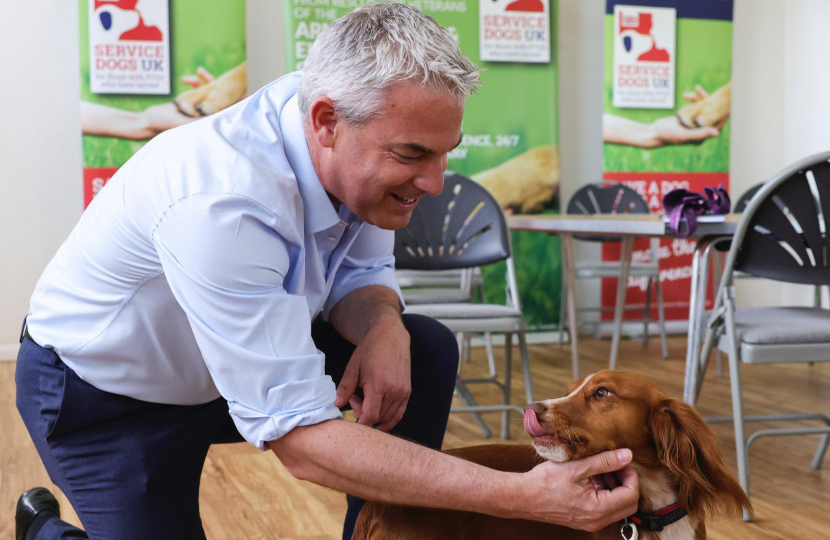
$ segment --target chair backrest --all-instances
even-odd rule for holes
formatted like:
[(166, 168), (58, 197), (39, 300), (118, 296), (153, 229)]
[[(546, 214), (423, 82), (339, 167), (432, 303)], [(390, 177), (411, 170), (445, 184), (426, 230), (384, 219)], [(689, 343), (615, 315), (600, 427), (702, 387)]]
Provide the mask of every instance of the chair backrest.
[(735, 234), (727, 261), (727, 281), (735, 270), (760, 277), (793, 283), (830, 285), (830, 249), (827, 234), (830, 218), (830, 151), (806, 158), (786, 168), (762, 187), (745, 208)]
[(732, 211), (735, 213), (742, 213), (746, 208), (750, 201), (759, 190), (763, 187), (764, 183), (759, 183), (752, 187), (741, 195), (734, 207)]
[(456, 173), (446, 173), (444, 180), (444, 188), (441, 194), (435, 197), (429, 196), (420, 200), (407, 227), (396, 231), (394, 252), (397, 269), (426, 270), (440, 270), (476, 267), (507, 259), (511, 253), (509, 232), (504, 214), (496, 201), (488, 191), (472, 180)]
[[(620, 183), (612, 182), (599, 182), (586, 185), (575, 192), (568, 202), (566, 213), (571, 214), (591, 215), (598, 214), (648, 214), (650, 211), (647, 203), (636, 191)], [(607, 242), (619, 242), (620, 238), (597, 236), (574, 235), (579, 240)]]

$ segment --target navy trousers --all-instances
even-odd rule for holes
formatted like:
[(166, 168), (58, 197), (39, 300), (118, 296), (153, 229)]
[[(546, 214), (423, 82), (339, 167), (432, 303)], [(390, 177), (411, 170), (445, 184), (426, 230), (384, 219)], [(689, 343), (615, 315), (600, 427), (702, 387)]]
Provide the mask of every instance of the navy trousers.
[[(24, 338), (19, 352), (16, 375), (17, 407), (53, 482), (66, 494), (86, 530), (82, 531), (57, 518), (46, 521), (35, 539), (76, 538), (109, 539), (205, 539), (198, 506), (199, 483), (204, 461), (211, 444), (243, 441), (229, 416), (227, 402), (222, 398), (201, 405), (183, 406), (152, 403), (102, 391), (80, 379), (54, 352)], [(395, 435), (439, 450), (442, 443), (451, 402), (459, 354), (454, 336), (447, 328), (426, 316), (404, 315), (404, 323), (411, 336), (412, 392), (404, 417), (391, 432)], [(318, 320), (314, 323), (312, 333), (315, 344), (326, 356), (326, 372), (338, 383), (355, 348), (329, 324)], [(348, 509), (342, 538), (349, 539), (364, 500), (348, 496)], [(253, 511), (270, 511), (265, 507)]]

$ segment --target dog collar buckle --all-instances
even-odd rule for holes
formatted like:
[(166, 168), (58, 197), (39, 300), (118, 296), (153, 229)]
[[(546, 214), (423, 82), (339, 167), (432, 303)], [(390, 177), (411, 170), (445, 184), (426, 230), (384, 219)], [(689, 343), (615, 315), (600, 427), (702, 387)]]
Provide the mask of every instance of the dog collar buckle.
[(639, 533), (637, 528), (635, 524), (630, 522), (628, 518), (626, 518), (621, 528), (621, 535), (624, 540), (637, 540)]

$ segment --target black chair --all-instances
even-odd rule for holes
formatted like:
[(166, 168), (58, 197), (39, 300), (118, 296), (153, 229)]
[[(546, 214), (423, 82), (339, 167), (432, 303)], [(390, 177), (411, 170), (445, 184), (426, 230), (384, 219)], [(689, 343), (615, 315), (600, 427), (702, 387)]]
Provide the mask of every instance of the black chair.
[[(635, 191), (622, 184), (609, 182), (601, 182), (587, 185), (579, 189), (568, 202), (566, 213), (581, 215), (608, 214), (649, 214), (650, 210), (644, 199)], [(630, 265), (629, 276), (647, 279), (646, 298), (645, 308), (643, 312), (643, 347), (648, 345), (651, 304), (651, 290), (653, 284), (656, 289), (658, 303), (659, 325), (663, 357), (668, 358), (662, 287), (659, 280), (658, 239), (652, 239), (650, 246), (650, 260), (646, 263), (634, 263)], [(574, 264), (575, 279), (612, 277), (619, 279), (622, 269), (620, 262), (589, 262)], [(565, 332), (577, 331), (567, 328), (565, 315), (567, 300), (567, 280), (563, 274), (563, 281), (560, 308), (560, 332), (559, 345), (563, 345)], [(610, 238), (606, 236), (596, 236), (574, 235), (575, 239), (593, 242), (620, 242), (621, 238)], [(580, 308), (580, 311), (594, 311), (594, 308)], [(612, 351), (612, 358), (616, 358), (616, 351)]]
[[(733, 417), (709, 419), (716, 422), (734, 421), (740, 484), (749, 495), (749, 473), (748, 452), (750, 444), (759, 437), (777, 435), (824, 434), (812, 463), (813, 468), (819, 468), (830, 443), (830, 417), (822, 413), (744, 416), (743, 411), (739, 362), (757, 364), (830, 361), (830, 311), (814, 307), (785, 307), (735, 308), (734, 280), (737, 273), (785, 282), (816, 285), (830, 285), (830, 244), (826, 233), (830, 224), (830, 152), (804, 159), (787, 168), (761, 187), (745, 208), (730, 247), (724, 271), (706, 333), (698, 365), (698, 385), (713, 346), (728, 354), (733, 406)], [(793, 421), (806, 419), (820, 420), (826, 426), (760, 430), (746, 438), (744, 421), (769, 420)]]
[[(500, 381), (492, 370), (491, 377), (482, 379), (457, 379), (457, 393), (468, 406), (453, 408), (452, 412), (472, 412), (487, 438), (491, 433), (477, 413), (502, 411), (502, 438), (509, 438), (509, 412), (513, 411), (523, 414), (523, 408), (510, 404), (512, 357), (512, 335), (516, 334), (519, 342), (526, 393), (527, 404), (534, 401), (529, 359), (525, 334), (527, 326), (522, 313), (511, 250), (509, 229), (501, 209), (490, 193), (473, 181), (459, 174), (450, 173), (445, 176), (445, 186), (440, 196), (421, 199), (408, 226), (396, 232), (394, 250), (397, 268), (408, 270), (430, 270), (437, 271), (474, 268), (502, 261), (507, 265), (506, 304), (460, 303), (417, 304), (407, 307), (407, 312), (427, 315), (440, 321), (455, 333), (505, 333), (505, 351), (504, 382)], [(496, 406), (482, 406), (475, 401), (467, 388), (468, 383), (494, 383), (502, 390), (503, 404)]]

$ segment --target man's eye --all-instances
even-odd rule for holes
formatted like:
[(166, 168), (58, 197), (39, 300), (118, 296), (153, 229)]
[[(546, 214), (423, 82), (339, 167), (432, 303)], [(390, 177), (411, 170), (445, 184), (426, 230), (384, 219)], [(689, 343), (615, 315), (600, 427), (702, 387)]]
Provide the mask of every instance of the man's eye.
[(602, 387), (598, 389), (597, 389), (593, 396), (594, 398), (601, 399), (610, 396), (610, 393), (606, 388)]
[(414, 161), (422, 157), (422, 154), (404, 154), (397, 152), (393, 152), (394, 156), (395, 156), (399, 159), (406, 161)]

